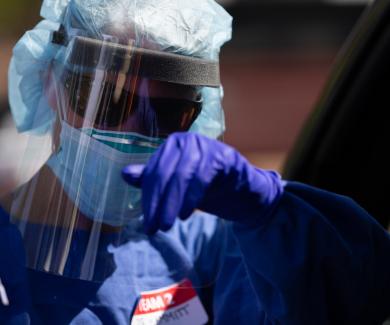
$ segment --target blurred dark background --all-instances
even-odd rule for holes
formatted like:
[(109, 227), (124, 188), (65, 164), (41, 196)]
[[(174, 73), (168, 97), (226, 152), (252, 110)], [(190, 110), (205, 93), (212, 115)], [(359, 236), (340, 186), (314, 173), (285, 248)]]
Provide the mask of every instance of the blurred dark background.
[[(234, 18), (234, 29), (233, 40), (223, 48), (221, 59), (222, 78), (225, 90), (224, 106), (226, 113), (227, 130), (224, 140), (237, 148), (256, 164), (264, 168), (280, 169), (287, 152), (291, 147), (306, 117), (315, 104), (337, 53), (362, 12), (369, 2), (360, 0), (334, 0), (330, 1), (312, 0), (308, 1), (296, 0), (221, 0), (220, 2)], [(40, 0), (0, 0), (0, 132), (10, 127), (7, 100), (7, 68), (13, 45), (26, 29), (31, 29), (39, 20)]]
[(224, 105), (226, 111), (227, 129), (225, 140), (246, 154), (250, 160), (262, 167), (280, 169), (286, 154), (291, 148), (308, 114), (312, 110), (328, 76), (333, 62), (344, 41), (367, 5), (368, 1), (327, 1), (313, 0), (309, 1), (291, 0), (242, 0), (238, 1), (227, 1), (226, 8), (234, 18), (234, 32), (233, 41), (224, 48), (221, 58), (222, 66), (222, 74), (226, 95)]

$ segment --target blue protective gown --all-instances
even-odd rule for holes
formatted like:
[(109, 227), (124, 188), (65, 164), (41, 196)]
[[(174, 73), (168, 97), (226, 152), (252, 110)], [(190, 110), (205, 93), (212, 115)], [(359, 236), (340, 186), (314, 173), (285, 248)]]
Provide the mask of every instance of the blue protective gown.
[[(378, 223), (350, 199), (297, 183), (288, 183), (279, 205), (262, 226), (250, 228), (238, 223), (228, 223), (214, 216), (198, 212), (185, 222), (177, 221), (173, 229), (167, 233), (160, 233), (152, 237), (141, 236), (135, 241), (132, 233), (120, 246), (109, 246), (109, 238), (102, 246), (102, 256), (109, 252), (113, 259), (113, 272), (100, 283), (70, 279), (30, 270), (28, 272), (29, 290), (24, 293), (31, 298), (31, 307), (26, 302), (26, 298), (13, 300), (17, 315), (24, 310), (28, 312), (33, 324), (129, 324), (139, 293), (150, 288), (163, 287), (181, 280), (181, 274), (189, 274), (203, 304), (213, 324), (378, 324), (390, 314), (390, 237)], [(13, 228), (6, 224), (3, 212), (3, 222), (0, 226), (0, 254), (7, 255), (2, 248), (6, 232), (17, 236)], [(0, 267), (0, 275), (6, 284), (11, 281), (12, 275), (4, 273), (8, 266), (3, 263)], [(5, 307), (0, 307), (0, 320), (8, 315)], [(77, 264), (77, 247), (73, 247), (74, 257), (73, 264)], [(81, 233), (77, 245), (84, 245)], [(16, 282), (25, 284), (22, 276)], [(19, 318), (21, 324), (25, 318)]]

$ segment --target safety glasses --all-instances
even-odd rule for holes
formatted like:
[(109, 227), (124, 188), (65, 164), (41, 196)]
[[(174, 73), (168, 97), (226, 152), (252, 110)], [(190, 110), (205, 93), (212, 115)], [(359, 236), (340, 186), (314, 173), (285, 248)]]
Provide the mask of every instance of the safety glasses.
[[(83, 118), (83, 125), (87, 124), (100, 129), (112, 129), (130, 132), (136, 132), (144, 135), (156, 137), (165, 137), (175, 132), (187, 131), (200, 113), (202, 108), (202, 99), (198, 87), (186, 86), (134, 77), (121, 75), (117, 73), (108, 72), (89, 74), (75, 73), (65, 68), (62, 72), (60, 83), (64, 88), (62, 107), (66, 110), (70, 110), (77, 115), (78, 119)], [(187, 99), (183, 97), (190, 97), (194, 99)]]

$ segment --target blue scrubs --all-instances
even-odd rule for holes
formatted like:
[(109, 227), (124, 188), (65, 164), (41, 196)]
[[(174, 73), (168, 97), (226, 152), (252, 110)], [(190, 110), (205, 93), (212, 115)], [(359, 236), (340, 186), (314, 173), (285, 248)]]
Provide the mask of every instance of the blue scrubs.
[[(142, 291), (166, 286), (187, 277), (191, 279), (213, 324), (376, 324), (384, 320), (390, 313), (390, 237), (380, 225), (350, 199), (297, 183), (288, 183), (279, 205), (259, 227), (250, 227), (236, 223), (229, 223), (208, 214), (197, 212), (186, 222), (177, 221), (173, 229), (167, 233), (160, 232), (151, 238), (140, 234), (135, 241), (131, 230), (127, 239), (117, 246), (110, 245), (110, 238), (102, 242), (102, 257), (108, 252), (114, 261), (112, 271), (101, 283), (69, 279), (31, 270), (28, 271), (32, 306), (28, 310), (34, 324), (129, 324), (137, 299)], [(67, 267), (79, 272), (76, 265), (77, 248), (74, 248), (74, 263), (69, 261)], [(83, 245), (83, 237), (81, 233), (78, 245)], [(6, 269), (4, 265), (0, 264), (0, 269)]]

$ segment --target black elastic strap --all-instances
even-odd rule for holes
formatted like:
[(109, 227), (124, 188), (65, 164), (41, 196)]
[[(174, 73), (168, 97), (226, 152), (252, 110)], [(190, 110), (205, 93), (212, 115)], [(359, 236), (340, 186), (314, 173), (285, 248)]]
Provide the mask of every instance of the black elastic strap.
[(59, 45), (63, 45), (63, 46), (67, 45), (67, 34), (65, 30), (65, 28), (61, 23), (59, 30), (52, 33), (52, 43)]

